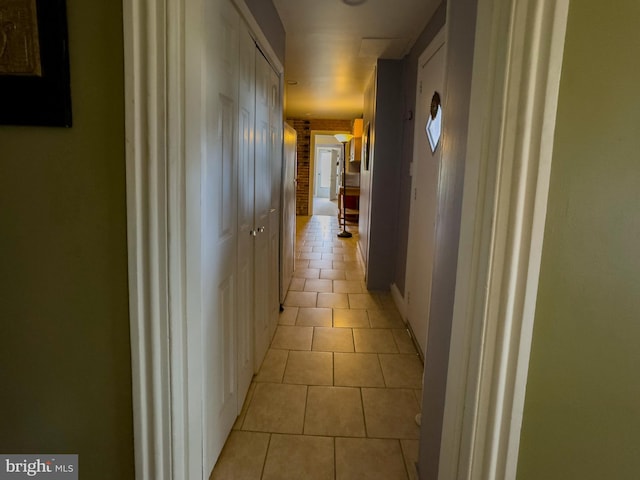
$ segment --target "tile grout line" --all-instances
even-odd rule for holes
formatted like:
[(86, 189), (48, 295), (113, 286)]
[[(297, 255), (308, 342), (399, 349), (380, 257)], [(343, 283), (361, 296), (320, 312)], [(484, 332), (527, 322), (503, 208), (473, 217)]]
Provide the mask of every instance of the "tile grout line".
[(267, 458), (268, 456), (272, 438), (273, 433), (269, 433), (269, 438), (267, 444), (267, 448), (263, 462), (262, 467), (260, 478), (263, 479), (264, 477), (266, 466)]
[(407, 480), (411, 479), (410, 478), (409, 472), (407, 466), (407, 464), (403, 447), (402, 448), (402, 443), (401, 439), (397, 439), (400, 449), (400, 451)]
[(335, 382), (335, 352), (331, 352), (332, 358), (332, 386), (335, 387), (336, 387)]
[(287, 353), (285, 363), (285, 367), (282, 372), (280, 384), (284, 384), (284, 379), (289, 361), (290, 350), (287, 350)]
[(305, 401), (304, 412), (302, 422), (303, 420), (302, 427), (302, 434), (304, 437), (305, 433), (305, 429), (307, 413), (308, 408), (309, 390), (309, 386), (305, 385), (306, 392), (305, 395)]
[(387, 379), (383, 369), (382, 364), (380, 357), (380, 353), (376, 354), (377, 359), (382, 375), (385, 388), (390, 388), (388, 385)]
[(334, 464), (334, 480), (338, 479), (337, 478), (337, 453), (336, 440), (336, 436), (332, 437), (333, 441)]
[(358, 387), (358, 388), (360, 392), (360, 396), (362, 409), (363, 420), (365, 433), (365, 437), (363, 438), (370, 438), (369, 435), (367, 424), (367, 419), (364, 402), (363, 387)]

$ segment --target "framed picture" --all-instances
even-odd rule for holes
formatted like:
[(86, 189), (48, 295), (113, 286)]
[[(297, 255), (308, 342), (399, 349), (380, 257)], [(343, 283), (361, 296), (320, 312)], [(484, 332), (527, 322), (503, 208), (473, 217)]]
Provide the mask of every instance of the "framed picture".
[(370, 124), (368, 121), (363, 131), (362, 146), (362, 159), (364, 170), (369, 170), (370, 148)]
[(67, 21), (65, 0), (0, 0), (0, 124), (9, 125), (29, 125), (71, 127), (72, 121)]

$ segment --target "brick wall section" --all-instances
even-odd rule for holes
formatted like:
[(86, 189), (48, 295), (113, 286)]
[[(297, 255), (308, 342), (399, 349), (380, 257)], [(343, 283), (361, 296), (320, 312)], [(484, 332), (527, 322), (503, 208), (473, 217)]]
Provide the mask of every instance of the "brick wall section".
[(296, 203), (296, 215), (307, 215), (310, 201), (309, 183), (310, 169), (311, 130), (338, 131), (351, 131), (353, 120), (325, 119), (287, 119), (287, 122), (297, 131), (297, 180)]

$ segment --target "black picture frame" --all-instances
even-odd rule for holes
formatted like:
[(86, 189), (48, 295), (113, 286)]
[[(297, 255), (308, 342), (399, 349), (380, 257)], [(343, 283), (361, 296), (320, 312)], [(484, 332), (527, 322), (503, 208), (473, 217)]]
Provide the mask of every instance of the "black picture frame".
[(369, 171), (370, 149), (370, 139), (371, 131), (370, 124), (368, 121), (363, 131), (362, 148), (362, 161), (364, 165), (364, 170)]
[(0, 74), (0, 125), (10, 125), (72, 127), (72, 115), (66, 0), (36, 0), (38, 39), (42, 75), (38, 76)]

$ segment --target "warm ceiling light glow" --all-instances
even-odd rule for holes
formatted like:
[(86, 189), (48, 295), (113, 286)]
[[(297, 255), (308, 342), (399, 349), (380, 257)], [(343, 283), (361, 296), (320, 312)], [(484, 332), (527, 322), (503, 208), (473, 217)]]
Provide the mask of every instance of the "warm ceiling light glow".
[(334, 135), (337, 140), (342, 143), (345, 143), (350, 141), (353, 137), (353, 135), (348, 133), (344, 133), (342, 134), (338, 134)]

